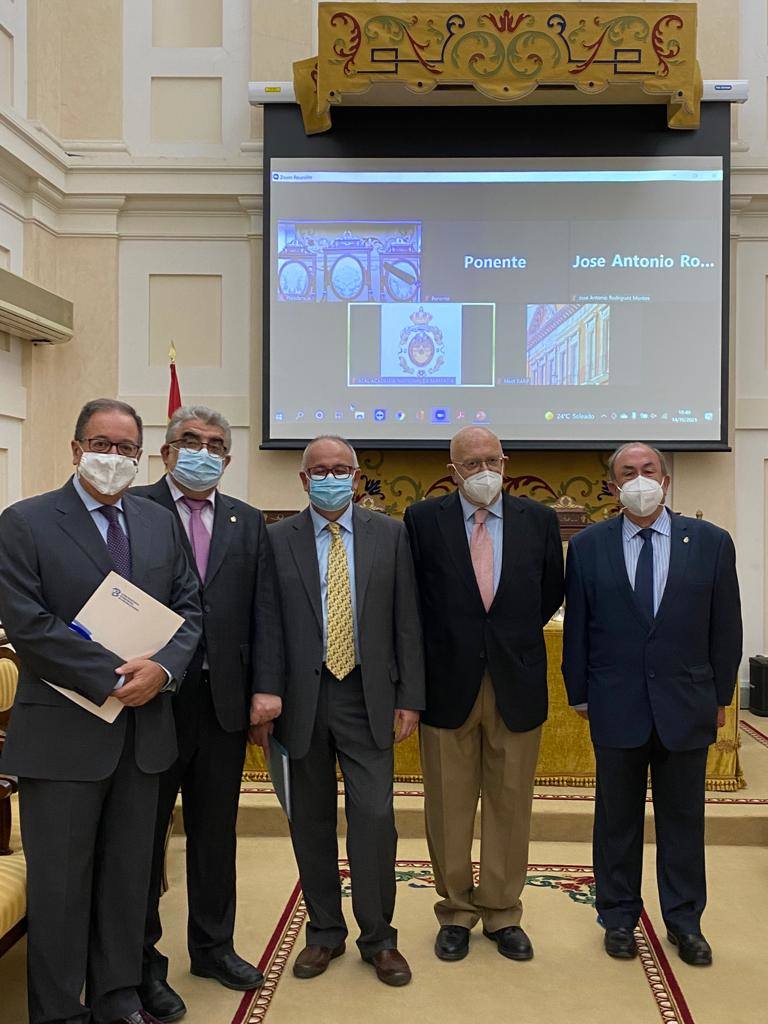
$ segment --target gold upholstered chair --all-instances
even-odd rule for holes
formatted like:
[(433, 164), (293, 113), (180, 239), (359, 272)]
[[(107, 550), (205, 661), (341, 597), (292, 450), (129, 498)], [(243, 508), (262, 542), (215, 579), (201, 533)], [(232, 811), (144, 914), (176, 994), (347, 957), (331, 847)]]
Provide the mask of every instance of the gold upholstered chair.
[[(12, 809), (12, 799), (17, 789), (15, 779), (0, 774), (0, 957), (24, 934), (26, 927), (26, 866), (18, 830), (13, 830)], [(0, 646), (0, 754), (16, 691), (18, 680), (18, 658), (9, 646)], [(5, 638), (0, 634), (0, 645)]]

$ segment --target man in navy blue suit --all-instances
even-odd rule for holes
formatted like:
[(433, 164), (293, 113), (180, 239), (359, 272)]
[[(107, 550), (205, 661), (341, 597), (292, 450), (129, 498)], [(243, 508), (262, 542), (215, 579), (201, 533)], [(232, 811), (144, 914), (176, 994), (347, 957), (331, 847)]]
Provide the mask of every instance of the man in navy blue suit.
[(644, 814), (648, 771), (650, 767), (657, 842), (657, 876), (661, 906), (669, 940), (687, 964), (710, 965), (713, 954), (699, 923), (706, 901), (704, 842), (704, 795), (707, 752), (731, 702), (742, 648), (742, 627), (734, 546), (729, 534), (711, 523), (669, 513), (664, 503), (670, 480), (663, 454), (645, 444), (632, 443), (620, 447), (610, 458), (610, 491), (621, 500), (623, 515), (590, 527), (571, 539), (567, 560), (563, 671), (570, 704), (589, 721), (597, 768), (594, 852), (597, 909), (605, 931), (605, 949), (610, 956), (629, 959), (637, 954), (633, 932), (642, 911), (641, 886)]

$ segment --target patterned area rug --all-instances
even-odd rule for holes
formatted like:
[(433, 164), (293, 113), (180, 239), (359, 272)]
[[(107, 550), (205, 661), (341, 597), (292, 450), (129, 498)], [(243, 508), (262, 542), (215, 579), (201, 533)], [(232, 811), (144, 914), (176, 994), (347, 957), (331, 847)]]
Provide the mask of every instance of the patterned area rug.
[[(554, 988), (553, 977), (579, 1008), (578, 1019), (584, 1019), (585, 1003), (595, 999), (594, 1021), (624, 1020), (633, 1024), (696, 1024), (661, 942), (646, 912), (635, 932), (640, 956), (634, 962), (617, 964), (601, 953), (601, 939), (594, 921), (594, 879), (590, 865), (531, 864), (526, 885), (532, 891), (525, 903), (553, 904), (547, 908), (560, 922), (561, 929), (570, 927), (588, 937), (593, 949), (583, 949), (583, 935), (576, 936), (584, 956), (577, 962), (566, 956), (569, 972), (564, 976), (554, 962), (555, 974), (547, 976), (547, 989)], [(377, 984), (368, 967), (364, 977), (333, 975), (337, 961), (331, 964), (325, 978), (303, 983), (291, 977), (292, 958), (302, 946), (306, 911), (298, 882), (291, 892), (260, 961), (266, 984), (256, 992), (247, 992), (230, 1024), (293, 1024), (305, 1018), (302, 1003), (309, 998), (317, 1010), (329, 1000), (338, 1000), (338, 1009), (329, 1016), (312, 1014), (318, 1020), (356, 1021), (377, 1019), (376, 1004), (382, 1003), (382, 1020), (398, 1012), (388, 998), (394, 993)], [(435, 976), (445, 967), (432, 958), (427, 969), (432, 978), (429, 993), (418, 993), (417, 982), (428, 972), (414, 973), (414, 983), (402, 992), (410, 1002), (399, 1004), (410, 1019), (426, 1022), (466, 1019), (456, 1001), (466, 986), (467, 974), (460, 976), (455, 964), (435, 982)], [(434, 881), (429, 860), (398, 860), (396, 872), (398, 887), (398, 918), (431, 909), (434, 898)], [(498, 989), (513, 972), (530, 970), (529, 965), (510, 965), (480, 946), (482, 938), (473, 938), (471, 958), (486, 953), (477, 976), (504, 1007), (509, 996)], [(546, 1024), (568, 1017), (554, 1014), (549, 991), (539, 990), (538, 1007), (533, 992), (525, 1005), (525, 1024)], [(351, 896), (348, 861), (339, 861), (343, 896)], [(606, 1006), (601, 987), (608, 993), (618, 983), (615, 1006)], [(348, 941), (347, 961), (357, 956)], [(423, 922), (434, 928), (427, 915)], [(549, 942), (558, 941), (550, 932)]]

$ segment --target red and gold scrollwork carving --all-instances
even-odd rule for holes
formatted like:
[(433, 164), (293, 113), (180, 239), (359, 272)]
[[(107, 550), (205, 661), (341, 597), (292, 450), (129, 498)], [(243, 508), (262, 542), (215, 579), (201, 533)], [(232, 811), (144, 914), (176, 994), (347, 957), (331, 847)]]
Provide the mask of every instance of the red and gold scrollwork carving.
[(503, 7), (488, 3), (321, 3), (318, 8), (320, 51), (316, 60), (298, 62), (293, 68), (307, 131), (321, 131), (330, 126), (330, 106), (381, 83), (398, 84), (423, 95), (440, 86), (469, 86), (490, 100), (509, 102), (523, 99), (541, 85), (573, 86), (578, 92), (595, 95), (612, 89), (618, 102), (637, 102), (638, 95), (657, 96), (668, 104), (670, 128), (697, 128), (702, 82), (696, 58), (696, 5), (692, 3), (529, 3)]

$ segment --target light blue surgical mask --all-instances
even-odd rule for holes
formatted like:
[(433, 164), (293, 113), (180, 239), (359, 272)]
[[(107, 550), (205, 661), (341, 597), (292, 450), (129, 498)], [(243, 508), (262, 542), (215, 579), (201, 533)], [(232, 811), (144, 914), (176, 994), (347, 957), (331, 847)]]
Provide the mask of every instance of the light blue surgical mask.
[(224, 471), (224, 459), (211, 454), (205, 447), (198, 451), (182, 448), (178, 452), (177, 462), (171, 473), (173, 477), (178, 483), (192, 491), (201, 492), (211, 489), (217, 485)]
[(309, 479), (309, 495), (311, 503), (319, 509), (331, 512), (343, 509), (351, 500), (354, 488), (354, 473), (342, 478), (336, 478), (331, 473), (324, 480)]

